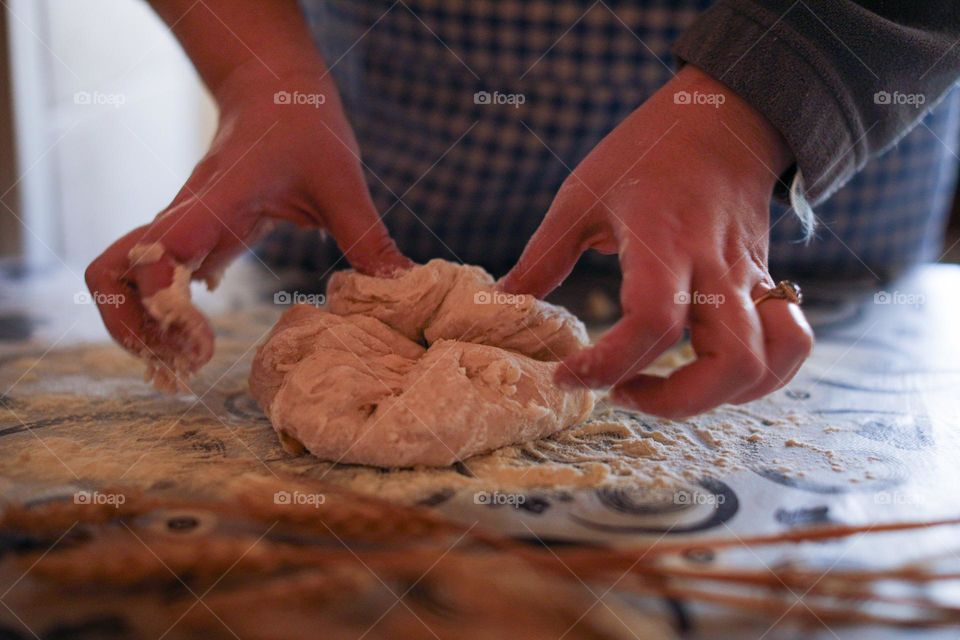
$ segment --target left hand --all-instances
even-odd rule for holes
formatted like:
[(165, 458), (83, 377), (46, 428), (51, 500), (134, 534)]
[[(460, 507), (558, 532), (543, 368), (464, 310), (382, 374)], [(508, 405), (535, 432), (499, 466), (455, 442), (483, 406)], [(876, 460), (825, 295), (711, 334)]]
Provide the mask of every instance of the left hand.
[[(358, 146), (342, 106), (332, 74), (325, 74), (320, 62), (303, 69), (289, 69), (279, 78), (257, 61), (238, 68), (219, 84), (215, 94), (220, 113), (218, 129), (211, 146), (171, 204), (150, 223), (128, 233), (105, 250), (86, 270), (87, 285), (98, 299), (105, 299), (102, 294), (116, 294), (122, 303), (97, 305), (109, 333), (126, 349), (150, 363), (159, 387), (169, 388), (182, 373), (184, 378), (200, 369), (213, 356), (214, 334), (206, 318), (194, 306), (185, 303), (172, 321), (158, 317), (145, 305), (148, 299), (171, 286), (177, 266), (187, 267), (189, 279), (215, 282), (224, 268), (265, 233), (272, 221), (287, 220), (305, 228), (319, 228), (330, 232), (353, 267), (364, 273), (387, 275), (413, 264), (399, 252), (377, 212), (365, 182)], [(162, 255), (139, 264), (129, 256), (135, 246), (151, 246), (159, 242)], [(293, 103), (276, 100), (278, 92), (314, 97), (314, 102)]]
[[(767, 267), (770, 199), (775, 182), (791, 163), (791, 155), (780, 135), (761, 114), (724, 86), (689, 64), (599, 143), (566, 180), (519, 261), (501, 283), (506, 292), (544, 296), (561, 283), (586, 249), (618, 254), (623, 276), (621, 291), (622, 318), (591, 347), (565, 359), (556, 372), (557, 383), (570, 387), (612, 387), (611, 398), (620, 405), (675, 419), (702, 412), (726, 402), (745, 403), (776, 390), (792, 378), (812, 349), (813, 334), (797, 304), (772, 299), (755, 306), (752, 300), (775, 285)], [(698, 359), (663, 379), (640, 372), (682, 337), (687, 326)]]

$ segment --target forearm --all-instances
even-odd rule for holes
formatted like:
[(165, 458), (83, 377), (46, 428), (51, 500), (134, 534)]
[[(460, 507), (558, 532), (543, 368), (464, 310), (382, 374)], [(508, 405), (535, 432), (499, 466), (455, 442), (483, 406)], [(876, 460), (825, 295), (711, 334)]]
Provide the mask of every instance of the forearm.
[(149, 4), (170, 28), (195, 66), (206, 85), (215, 96), (223, 83), (235, 70), (242, 68), (274, 78), (281, 78), (292, 73), (315, 72), (324, 70), (323, 61), (312, 40), (305, 21), (295, 0), (207, 0), (198, 3), (193, 0), (148, 0)]

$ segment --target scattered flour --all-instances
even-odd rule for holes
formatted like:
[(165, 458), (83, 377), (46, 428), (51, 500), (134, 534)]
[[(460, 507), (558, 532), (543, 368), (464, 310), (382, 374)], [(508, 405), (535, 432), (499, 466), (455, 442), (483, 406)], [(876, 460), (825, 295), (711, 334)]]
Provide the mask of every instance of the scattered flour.
[[(879, 474), (879, 457), (839, 451), (822, 444), (824, 430), (841, 431), (841, 426), (799, 413), (786, 414), (771, 402), (755, 403), (748, 408), (728, 406), (690, 420), (676, 422), (614, 409), (601, 402), (588, 421), (547, 438), (473, 457), (452, 467), (387, 470), (322, 462), (311, 456), (291, 456), (283, 452), (271, 427), (246, 393), (244, 380), (252, 345), (276, 316), (250, 314), (246, 323), (233, 316), (218, 320), (218, 352), (196, 381), (210, 387), (201, 400), (154, 394), (137, 380), (138, 363), (113, 345), (88, 345), (54, 350), (42, 358), (43, 349), (8, 359), (0, 372), (0, 384), (12, 389), (0, 406), (7, 425), (20, 431), (0, 439), (0, 477), (17, 482), (60, 482), (123, 483), (146, 488), (172, 485), (185, 491), (236, 492), (242, 477), (296, 476), (308, 480), (320, 480), (408, 504), (445, 492), (550, 488), (589, 488), (626, 485), (670, 488), (706, 477), (728, 477), (742, 469), (765, 467), (794, 478), (834, 476), (834, 482), (870, 481)], [(688, 349), (671, 353), (656, 366), (666, 370), (690, 359)], [(17, 380), (31, 367), (30, 376)]]

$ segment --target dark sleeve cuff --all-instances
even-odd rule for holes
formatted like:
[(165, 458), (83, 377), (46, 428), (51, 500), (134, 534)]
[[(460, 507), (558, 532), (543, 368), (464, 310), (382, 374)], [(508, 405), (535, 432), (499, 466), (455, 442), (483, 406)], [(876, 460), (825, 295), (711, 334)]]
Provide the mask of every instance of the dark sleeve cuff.
[[(673, 52), (681, 61), (692, 64), (730, 88), (766, 117), (784, 138), (794, 155), (796, 163), (782, 179), (775, 195), (782, 200), (788, 200), (787, 188), (793, 183), (798, 168), (802, 176), (803, 196), (812, 204), (824, 200), (841, 186), (863, 166), (868, 155), (863, 128), (856, 111), (845, 97), (846, 91), (839, 78), (823, 65), (813, 64), (819, 58), (813, 46), (794, 30), (784, 16), (752, 3), (722, 0), (703, 13), (682, 35), (674, 45)], [(796, 4), (786, 12), (805, 10)]]

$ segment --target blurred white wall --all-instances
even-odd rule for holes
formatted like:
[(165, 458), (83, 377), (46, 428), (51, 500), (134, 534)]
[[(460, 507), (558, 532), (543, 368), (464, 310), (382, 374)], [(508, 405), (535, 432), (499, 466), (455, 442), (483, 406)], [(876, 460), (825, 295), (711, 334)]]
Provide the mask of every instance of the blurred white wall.
[(142, 0), (8, 0), (17, 138), (26, 258), (33, 265), (67, 264), (78, 271), (121, 234), (149, 220), (171, 200), (207, 146), (215, 123), (215, 109), (194, 71), (172, 35)]

